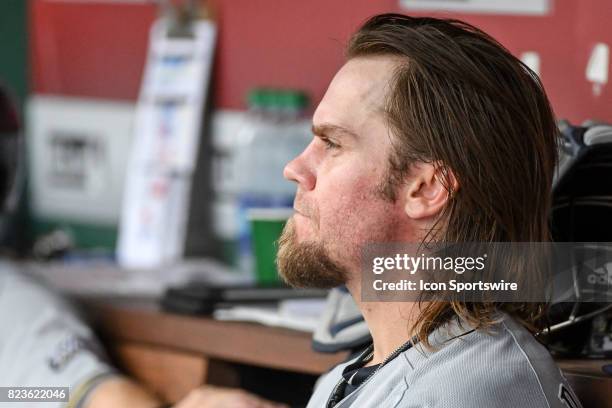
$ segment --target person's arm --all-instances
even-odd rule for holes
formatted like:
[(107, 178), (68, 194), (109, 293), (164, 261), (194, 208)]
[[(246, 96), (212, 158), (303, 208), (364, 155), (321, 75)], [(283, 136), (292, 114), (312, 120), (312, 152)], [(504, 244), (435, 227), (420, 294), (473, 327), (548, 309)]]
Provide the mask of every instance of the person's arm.
[(85, 408), (99, 408), (118, 407), (141, 408), (158, 408), (165, 405), (159, 399), (139, 384), (123, 376), (114, 376), (97, 385), (90, 393), (82, 405)]
[[(133, 408), (155, 408), (170, 407), (170, 405), (164, 404), (156, 397), (138, 384), (124, 377), (117, 376), (107, 380), (97, 386), (88, 397), (82, 407), (88, 408), (128, 407)], [(204, 385), (193, 390), (183, 399), (171, 408), (288, 408), (287, 405), (269, 401), (240, 389)]]
[(240, 389), (212, 386), (203, 386), (193, 390), (182, 400), (172, 408), (288, 408), (287, 404), (278, 403), (266, 400), (256, 395), (252, 394)]
[[(37, 387), (68, 387), (70, 391), (69, 406), (82, 407), (82, 400), (101, 383), (119, 375), (109, 362), (102, 346), (91, 329), (79, 316), (76, 310), (59, 294), (43, 286), (41, 282), (26, 276), (19, 270), (19, 266), (0, 261), (0, 327), (4, 328), (0, 333), (0, 386)], [(65, 405), (59, 402), (48, 403), (49, 407), (61, 407)]]

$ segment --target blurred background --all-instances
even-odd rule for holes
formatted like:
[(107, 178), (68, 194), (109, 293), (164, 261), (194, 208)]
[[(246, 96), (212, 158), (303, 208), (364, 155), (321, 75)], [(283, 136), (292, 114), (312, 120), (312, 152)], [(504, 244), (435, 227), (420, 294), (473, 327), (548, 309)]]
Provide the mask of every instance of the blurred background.
[[(19, 134), (18, 143), (0, 150), (4, 160), (21, 158), (12, 198), (0, 217), (0, 259), (17, 258), (19, 269), (38, 276), (71, 297), (83, 298), (119, 367), (168, 401), (177, 401), (202, 383), (243, 387), (272, 399), (304, 405), (318, 375), (346, 357), (345, 345), (369, 339), (367, 327), (346, 292), (332, 289), (326, 305), (325, 291), (282, 288), (275, 270), (276, 241), (290, 212), (296, 187), (282, 178), (282, 167), (311, 141), (310, 119), (334, 74), (344, 63), (343, 50), (352, 33), (371, 15), (387, 12), (460, 18), (492, 35), (540, 76), (556, 114), (567, 154), (557, 178), (552, 223), (556, 241), (612, 241), (611, 214), (612, 127), (601, 124), (612, 123), (612, 91), (608, 83), (612, 4), (609, 0), (11, 0), (0, 0), (0, 84), (16, 107), (15, 114), (0, 97), (0, 136)], [(562, 357), (612, 357), (612, 303), (597, 304), (578, 298), (559, 302), (566, 321), (554, 326), (560, 335), (549, 341), (550, 349)], [(608, 376), (601, 380), (603, 361), (566, 360), (563, 370), (590, 376), (588, 382), (578, 375), (573, 383), (594, 407), (610, 401)], [(221, 324), (215, 320), (249, 321), (285, 328), (272, 330), (248, 323)], [(168, 312), (210, 316), (215, 319), (169, 316)], [(323, 356), (310, 350), (314, 330), (314, 348), (333, 355)], [(147, 298), (140, 309), (134, 306), (141, 297)], [(348, 310), (324, 314), (337, 306)]]
[[(0, 4), (0, 80), (17, 102), (24, 136), (25, 174), (20, 208), (12, 217), (17, 223), (10, 240), (15, 254), (67, 261), (99, 260), (118, 261), (125, 267), (144, 268), (173, 264), (186, 257), (206, 257), (247, 272), (254, 269), (251, 238), (252, 208), (290, 207), (294, 187), (281, 179), (282, 165), (309, 142), (309, 118), (334, 74), (343, 63), (343, 49), (349, 37), (366, 18), (376, 13), (389, 12), (458, 17), (487, 31), (540, 75), (558, 118), (578, 125), (588, 119), (612, 121), (612, 91), (608, 87), (611, 3), (605, 0), (446, 1), (442, 0), (352, 0), (348, 1), (210, 0), (205, 2), (182, 0), (3, 0)], [(180, 32), (186, 20), (212, 21), (201, 33)], [(263, 213), (264, 219), (283, 217), (282, 212)], [(169, 22), (156, 32), (155, 21)]]

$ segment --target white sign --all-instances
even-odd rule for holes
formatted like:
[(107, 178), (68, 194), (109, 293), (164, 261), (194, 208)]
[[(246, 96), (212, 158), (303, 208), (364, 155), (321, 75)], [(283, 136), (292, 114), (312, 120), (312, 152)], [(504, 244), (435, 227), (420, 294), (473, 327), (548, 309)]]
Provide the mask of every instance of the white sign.
[(602, 88), (608, 81), (609, 61), (609, 48), (607, 44), (603, 43), (597, 43), (593, 48), (588, 63), (585, 74), (587, 80), (593, 84), (593, 93), (596, 97), (601, 94)]
[(162, 18), (153, 25), (151, 32), (148, 57), (136, 112), (133, 144), (128, 168), (118, 244), (118, 259), (121, 266), (128, 268), (150, 268), (174, 263), (182, 256), (184, 245), (193, 171), (196, 166), (197, 155), (202, 126), (202, 114), (208, 91), (216, 36), (216, 27), (211, 21), (200, 20), (192, 24), (193, 38), (170, 37), (168, 22)]
[(128, 156), (127, 146), (131, 145), (134, 116), (134, 105), (130, 103), (104, 101), (92, 99), (35, 95), (27, 101), (28, 145), (29, 158), (28, 162), (32, 196), (32, 209), (36, 215), (44, 218), (61, 219), (92, 224), (115, 225), (119, 222)]
[(400, 5), (408, 10), (431, 11), (450, 11), (472, 13), (511, 14), (544, 15), (550, 11), (550, 4), (552, 0), (400, 0)]

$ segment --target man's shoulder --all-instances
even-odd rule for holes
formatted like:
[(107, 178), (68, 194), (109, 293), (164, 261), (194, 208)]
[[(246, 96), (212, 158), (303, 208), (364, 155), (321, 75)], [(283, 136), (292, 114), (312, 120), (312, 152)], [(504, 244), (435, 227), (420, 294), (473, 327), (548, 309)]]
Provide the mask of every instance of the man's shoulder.
[(546, 369), (555, 368), (556, 366), (548, 350), (525, 328), (511, 317), (503, 313), (496, 323), (485, 329), (474, 329), (464, 323), (453, 323), (439, 329), (430, 336), (431, 349), (417, 345), (414, 350), (408, 350), (408, 352), (418, 356), (418, 360), (425, 362), (431, 359), (436, 360), (436, 364), (451, 365), (464, 365), (468, 362), (472, 365), (486, 365), (489, 371), (503, 366), (491, 366), (490, 363), (502, 362), (507, 364), (532, 365), (544, 365)]
[(525, 403), (535, 407), (552, 407), (561, 406), (560, 394), (571, 392), (569, 387), (547, 349), (535, 339), (531, 333), (509, 316), (503, 315), (499, 322), (487, 330), (466, 330), (456, 337), (443, 334), (444, 340), (439, 342), (435, 351), (414, 350), (410, 356), (414, 362), (414, 369), (406, 377), (414, 388), (430, 387), (426, 384), (435, 378), (437, 382), (444, 378), (448, 392), (440, 395), (440, 399), (446, 399), (461, 407), (460, 400), (470, 401), (475, 406), (503, 407)]

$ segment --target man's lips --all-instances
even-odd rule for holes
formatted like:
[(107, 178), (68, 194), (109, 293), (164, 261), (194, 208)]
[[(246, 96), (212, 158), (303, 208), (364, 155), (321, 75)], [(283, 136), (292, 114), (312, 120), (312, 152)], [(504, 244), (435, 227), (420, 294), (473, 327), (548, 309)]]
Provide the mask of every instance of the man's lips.
[(302, 212), (296, 208), (293, 209), (295, 213), (304, 217), (306, 217), (306, 215)]

